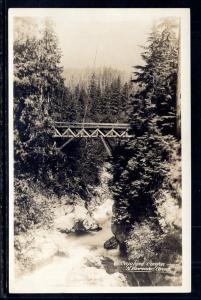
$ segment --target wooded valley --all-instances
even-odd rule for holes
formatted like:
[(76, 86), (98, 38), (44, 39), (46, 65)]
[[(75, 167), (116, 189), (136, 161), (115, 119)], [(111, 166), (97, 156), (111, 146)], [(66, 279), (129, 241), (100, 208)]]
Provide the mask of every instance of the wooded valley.
[[(51, 228), (55, 214), (54, 208), (61, 204), (65, 207), (82, 205), (89, 214), (103, 203), (108, 192), (113, 202), (111, 222), (112, 240), (118, 249), (120, 257), (127, 261), (152, 262), (163, 262), (172, 266), (171, 275), (166, 273), (123, 273), (126, 281), (125, 285), (181, 285), (181, 162), (179, 93), (178, 88), (180, 78), (178, 70), (179, 58), (179, 44), (178, 23), (168, 17), (154, 25), (148, 36), (146, 45), (142, 45), (141, 53), (143, 65), (134, 66), (129, 78), (125, 78), (121, 70), (109, 67), (80, 70), (85, 75), (78, 79), (67, 76), (68, 70), (61, 65), (61, 53), (52, 21), (46, 20), (39, 28), (33, 19), (15, 18), (15, 32), (13, 49), (14, 55), (14, 145), (15, 197), (14, 221), (16, 258), (20, 263), (20, 268), (24, 271), (29, 263), (22, 254), (22, 248), (30, 231), (42, 228)], [(112, 158), (108, 156), (99, 138), (90, 139), (82, 138), (74, 140), (63, 149), (59, 151), (52, 133), (52, 127), (55, 121), (78, 123), (90, 122), (109, 123), (129, 123), (133, 137), (129, 139), (116, 139), (112, 141)], [(68, 231), (75, 232), (84, 229), (91, 230), (80, 221)], [(109, 176), (100, 195), (100, 188), (103, 184), (103, 171)], [(100, 224), (93, 228), (101, 231)], [(109, 242), (109, 249), (114, 244)], [(107, 241), (103, 240), (102, 245)]]

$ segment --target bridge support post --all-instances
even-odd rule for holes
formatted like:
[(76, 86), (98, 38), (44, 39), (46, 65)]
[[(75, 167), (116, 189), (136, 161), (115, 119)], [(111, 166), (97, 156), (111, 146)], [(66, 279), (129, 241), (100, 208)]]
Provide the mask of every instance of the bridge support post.
[(112, 157), (112, 153), (111, 148), (104, 137), (102, 136), (100, 136), (102, 142), (109, 156)]
[(61, 150), (75, 138), (73, 137), (72, 137), (68, 140), (60, 147), (57, 149)]

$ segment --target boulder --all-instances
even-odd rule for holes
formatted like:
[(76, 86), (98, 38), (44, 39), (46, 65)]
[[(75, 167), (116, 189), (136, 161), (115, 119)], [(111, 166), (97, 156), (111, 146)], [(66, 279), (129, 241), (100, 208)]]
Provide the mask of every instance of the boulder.
[(105, 270), (108, 274), (114, 274), (117, 270), (116, 265), (115, 267), (114, 262), (111, 258), (107, 257), (103, 257), (103, 259), (101, 261), (103, 266)]
[(115, 249), (118, 247), (118, 241), (117, 240), (114, 236), (112, 237), (104, 243), (104, 248), (108, 250)]
[(75, 232), (79, 233), (80, 232), (97, 231), (101, 230), (101, 227), (95, 222), (94, 221), (92, 218), (86, 218), (88, 219), (81, 220), (77, 220), (71, 230), (71, 232)]
[(89, 256), (84, 259), (85, 261), (85, 265), (89, 267), (92, 267), (100, 269), (104, 267), (103, 266), (101, 260), (104, 257), (100, 256)]
[(72, 233), (70, 232), (82, 233), (90, 231), (98, 231), (102, 229), (96, 221), (90, 214), (87, 209), (83, 205), (79, 204), (78, 206), (78, 204), (74, 206), (73, 210), (69, 211), (67, 214), (60, 217), (55, 221), (55, 225), (58, 230), (63, 233)]
[(117, 268), (114, 264), (114, 262), (111, 258), (102, 256), (96, 256), (94, 257), (90, 256), (85, 259), (85, 264), (87, 267), (91, 267), (99, 269), (103, 269), (109, 274), (115, 274), (113, 273), (117, 272)]

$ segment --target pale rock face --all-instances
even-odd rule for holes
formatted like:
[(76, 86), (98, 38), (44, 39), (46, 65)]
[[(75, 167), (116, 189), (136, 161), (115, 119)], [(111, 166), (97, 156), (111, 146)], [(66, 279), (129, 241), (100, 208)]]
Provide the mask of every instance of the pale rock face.
[(64, 239), (62, 234), (60, 232), (53, 230), (45, 230), (39, 229), (41, 230), (35, 230), (29, 231), (29, 233), (22, 236), (16, 237), (16, 241), (20, 242), (21, 248), (21, 254), (24, 265), (24, 268), (21, 261), (21, 266), (16, 260), (15, 266), (15, 270), (17, 275), (23, 273), (25, 266), (27, 269), (31, 269), (44, 263), (50, 259), (56, 254), (58, 253), (68, 256), (68, 241)]
[[(79, 273), (72, 270), (76, 275), (74, 279), (73, 277), (73, 282), (71, 282), (71, 277), (67, 283), (67, 286), (92, 286), (96, 286), (100, 287), (101, 286), (106, 287), (104, 286), (113, 287), (117, 287), (126, 286), (127, 284), (125, 279), (123, 275), (119, 273), (109, 274), (103, 269), (98, 269), (95, 267), (91, 267), (89, 268), (83, 267)], [(106, 284), (107, 281), (107, 286)]]
[(113, 201), (109, 198), (108, 198), (100, 205), (99, 205), (93, 213), (93, 218), (99, 222), (101, 224), (105, 222), (108, 218), (112, 217), (112, 207)]
[[(104, 265), (106, 258), (105, 258), (101, 256), (91, 257), (93, 256), (87, 256), (87, 257), (80, 261), (80, 270), (82, 271), (78, 272), (75, 268), (71, 269), (74, 276), (73, 281), (71, 281), (72, 277), (68, 279), (67, 286), (81, 286), (79, 285), (86, 286), (106, 286), (110, 287), (115, 286), (119, 287), (120, 286), (127, 286), (127, 283), (125, 278), (122, 273), (116, 272), (109, 273), (108, 274), (107, 269)], [(108, 260), (110, 260), (109, 257)]]
[(87, 209), (82, 205), (80, 204), (76, 204), (78, 205), (75, 205), (73, 210), (70, 213), (60, 217), (56, 219), (55, 224), (56, 228), (61, 231), (67, 233), (72, 232), (83, 231), (81, 232), (88, 231), (99, 230), (100, 228), (98, 224), (89, 213)]
[(94, 267), (98, 269), (102, 268), (103, 266), (102, 267), (101, 257), (99, 256), (95, 256), (95, 257), (88, 255), (83, 261), (86, 266), (89, 267)]

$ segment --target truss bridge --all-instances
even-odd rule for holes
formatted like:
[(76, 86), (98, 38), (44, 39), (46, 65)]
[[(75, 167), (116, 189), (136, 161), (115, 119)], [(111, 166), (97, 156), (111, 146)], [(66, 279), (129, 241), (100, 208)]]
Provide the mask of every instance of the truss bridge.
[(125, 123), (77, 123), (59, 122), (55, 122), (53, 128), (53, 138), (67, 139), (63, 145), (59, 147), (60, 151), (62, 149), (73, 140), (79, 138), (100, 138), (104, 145), (108, 154), (111, 156), (111, 148), (108, 139), (127, 139), (133, 137), (129, 132), (129, 124)]
[(110, 138), (127, 138), (131, 137), (128, 132), (129, 128), (129, 124), (109, 123), (71, 123), (59, 122), (55, 122), (54, 131), (54, 137), (72, 138), (70, 137), (78, 138), (83, 137), (88, 138), (101, 137), (99, 136)]

